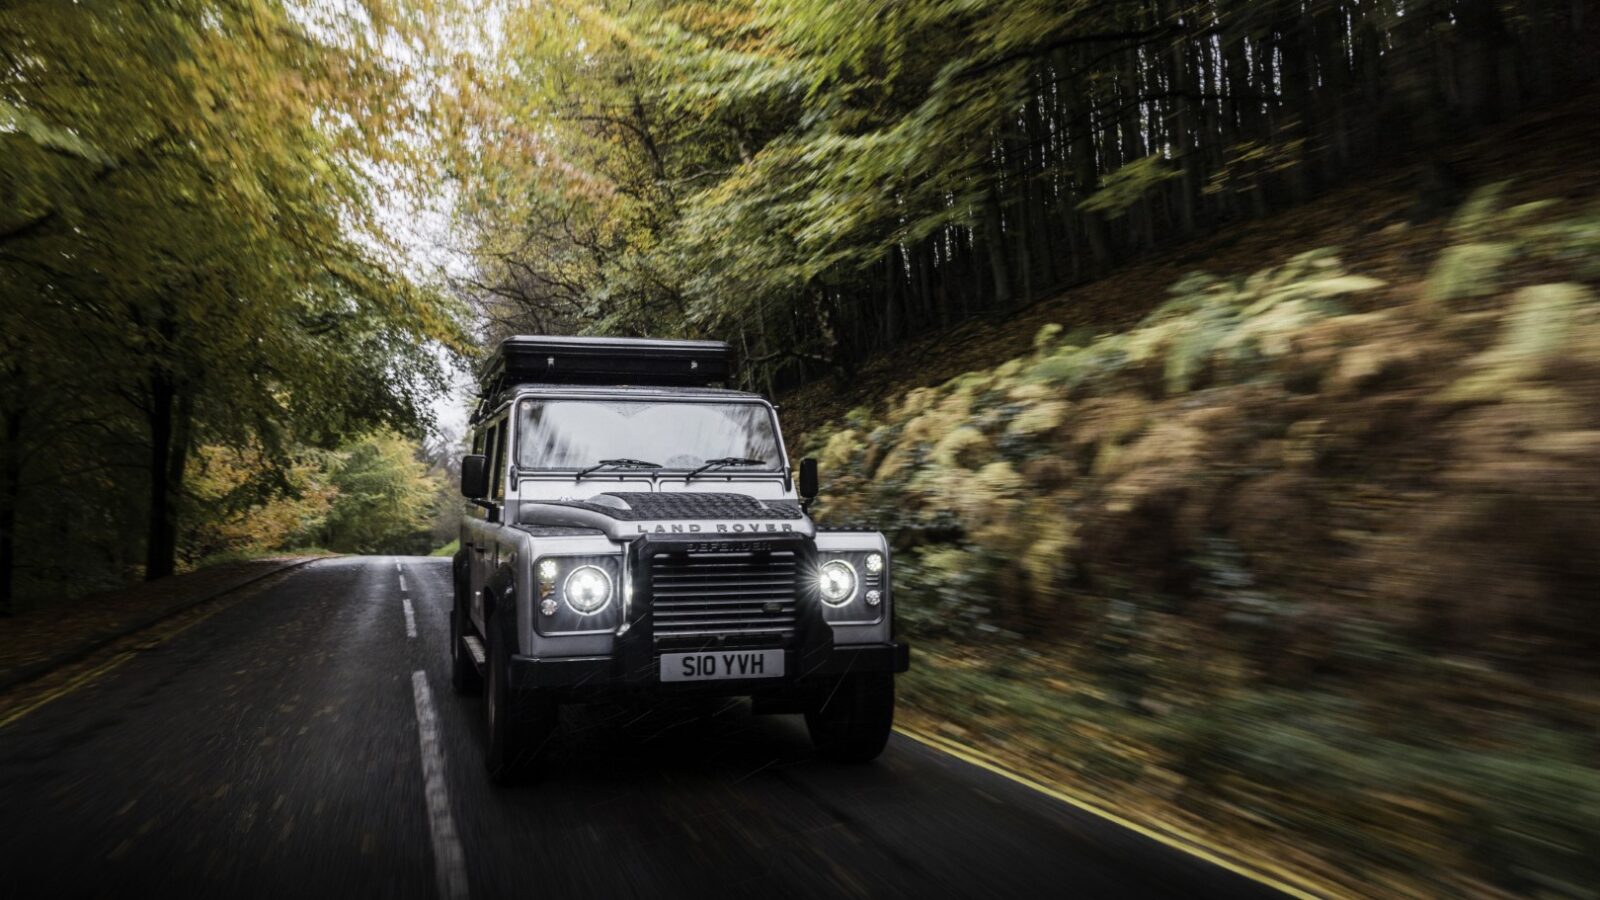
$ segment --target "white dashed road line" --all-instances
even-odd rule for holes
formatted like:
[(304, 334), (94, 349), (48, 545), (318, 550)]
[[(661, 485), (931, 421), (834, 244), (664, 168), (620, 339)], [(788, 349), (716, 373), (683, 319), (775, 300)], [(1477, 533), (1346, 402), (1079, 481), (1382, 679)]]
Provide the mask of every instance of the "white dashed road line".
[(418, 670), (412, 675), (426, 802), (436, 866), (436, 874), (439, 896), (445, 900), (464, 900), (468, 895), (463, 848), (454, 822), (446, 786), (444, 753), (430, 688), (424, 671)]
[(407, 588), (405, 579), (403, 573), (399, 577), (400, 590), (404, 592), (408, 590)]
[(417, 638), (417, 633), (414, 610), (410, 598), (403, 598), (403, 607), (407, 634), (408, 638)]

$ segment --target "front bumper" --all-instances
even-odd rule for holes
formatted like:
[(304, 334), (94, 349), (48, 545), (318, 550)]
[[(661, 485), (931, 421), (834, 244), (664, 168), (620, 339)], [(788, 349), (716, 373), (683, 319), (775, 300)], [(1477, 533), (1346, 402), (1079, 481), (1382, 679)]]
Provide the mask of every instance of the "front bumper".
[(799, 650), (785, 650), (785, 676), (773, 678), (660, 683), (655, 658), (651, 658), (648, 671), (634, 672), (624, 670), (618, 657), (609, 656), (550, 658), (512, 656), (508, 683), (517, 690), (540, 690), (581, 699), (645, 693), (684, 693), (744, 695), (803, 687), (842, 675), (875, 672), (901, 673), (909, 668), (909, 645), (902, 642), (835, 646), (802, 671)]

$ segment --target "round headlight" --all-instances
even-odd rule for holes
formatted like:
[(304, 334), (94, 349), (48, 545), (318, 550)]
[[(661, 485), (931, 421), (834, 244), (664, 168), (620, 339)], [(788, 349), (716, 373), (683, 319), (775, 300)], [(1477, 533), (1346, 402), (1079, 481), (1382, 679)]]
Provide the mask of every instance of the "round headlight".
[(824, 601), (832, 605), (841, 605), (852, 599), (855, 593), (857, 579), (855, 570), (850, 564), (842, 560), (831, 560), (821, 567), (819, 581), (820, 590)]
[(870, 574), (878, 574), (882, 571), (884, 562), (883, 556), (877, 553), (872, 553), (867, 556), (865, 562), (866, 571)]
[(568, 605), (580, 614), (589, 615), (597, 612), (606, 606), (609, 601), (611, 593), (611, 582), (609, 576), (600, 568), (590, 565), (575, 568), (566, 578), (563, 589), (563, 595)]

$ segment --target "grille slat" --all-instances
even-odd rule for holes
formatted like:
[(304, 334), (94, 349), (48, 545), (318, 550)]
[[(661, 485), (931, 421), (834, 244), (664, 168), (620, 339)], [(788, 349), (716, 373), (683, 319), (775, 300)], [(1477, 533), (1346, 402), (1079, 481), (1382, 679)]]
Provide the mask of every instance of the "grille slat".
[[(706, 579), (703, 575), (692, 580), (686, 579), (682, 580), (659, 578), (655, 579), (654, 584), (657, 591), (670, 590), (686, 590), (727, 587), (728, 579)], [(741, 579), (741, 585), (753, 588), (792, 588), (795, 579), (791, 575), (783, 578), (765, 578), (751, 577)]]
[(671, 625), (681, 625), (685, 628), (708, 628), (713, 625), (753, 625), (762, 628), (779, 628), (779, 626), (794, 625), (795, 618), (790, 615), (742, 615), (742, 617), (714, 618), (690, 618), (690, 620), (677, 620)]
[(739, 636), (768, 635), (787, 636), (792, 633), (792, 626), (769, 628), (749, 628), (734, 630), (722, 628), (683, 630), (675, 630), (670, 633), (670, 637), (700, 637), (723, 636), (734, 634)]
[(741, 578), (791, 577), (795, 574), (793, 567), (766, 567), (741, 565), (739, 566), (707, 566), (701, 569), (690, 571), (658, 571), (657, 574), (668, 581), (698, 580), (708, 578), (716, 579)]
[(652, 557), (649, 568), (655, 636), (666, 639), (696, 637), (759, 637), (765, 640), (792, 635), (796, 624), (796, 598), (799, 583), (798, 558), (794, 551), (734, 551), (665, 553)]
[(777, 621), (789, 615), (794, 615), (794, 607), (767, 612), (759, 607), (752, 609), (694, 610), (673, 610), (669, 613), (656, 612), (656, 621), (706, 621), (712, 618), (748, 618), (755, 621)]
[(793, 596), (793, 588), (762, 587), (764, 588), (744, 589), (732, 588), (713, 590), (709, 589), (693, 590), (656, 590), (654, 595), (658, 601), (665, 599), (671, 601), (694, 601), (703, 598), (747, 598), (752, 601), (765, 602), (769, 600), (788, 598)]
[(726, 599), (704, 600), (694, 604), (692, 609), (683, 608), (677, 604), (657, 604), (656, 611), (657, 616), (697, 613), (703, 609), (708, 610), (715, 608), (744, 607), (753, 612), (764, 612), (766, 604), (776, 602), (780, 604), (780, 608), (792, 610), (794, 606), (793, 602), (786, 598), (780, 599), (765, 599), (755, 600), (741, 598), (737, 599)]

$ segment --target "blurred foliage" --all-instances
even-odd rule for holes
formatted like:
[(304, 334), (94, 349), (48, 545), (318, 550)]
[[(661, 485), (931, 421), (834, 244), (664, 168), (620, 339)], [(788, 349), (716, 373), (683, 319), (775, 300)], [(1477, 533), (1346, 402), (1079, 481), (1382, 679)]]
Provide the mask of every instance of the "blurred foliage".
[(272, 551), (316, 541), (322, 533), (332, 508), (341, 498), (341, 490), (329, 477), (326, 454), (308, 451), (283, 470), (262, 461), (260, 452), (211, 444), (198, 450), (195, 475), (190, 486), (198, 511), (189, 530), (182, 555), (188, 560), (213, 557), (218, 553)]
[(1181, 176), (1181, 172), (1170, 167), (1162, 155), (1155, 154), (1132, 161), (1103, 177), (1100, 188), (1078, 204), (1078, 210), (1121, 215), (1145, 197), (1153, 187), (1164, 181)]
[(181, 557), (186, 562), (268, 554), (306, 546), (346, 553), (425, 554), (435, 546), (432, 530), (435, 519), (458, 512), (454, 504), (443, 498), (444, 474), (420, 454), (415, 441), (391, 431), (381, 431), (349, 441), (333, 451), (304, 449), (286, 470), (262, 462), (257, 454), (220, 447), (201, 447), (193, 489), (198, 507), (185, 533)]
[(1425, 296), (1431, 302), (1440, 303), (1490, 295), (1496, 292), (1504, 269), (1516, 260), (1531, 255), (1560, 255), (1566, 252), (1565, 237), (1569, 235), (1580, 244), (1585, 240), (1584, 231), (1596, 226), (1590, 218), (1564, 220), (1562, 224), (1539, 229), (1523, 228), (1529, 219), (1552, 205), (1556, 201), (1541, 200), (1503, 208), (1501, 201), (1509, 182), (1497, 182), (1475, 190), (1455, 213), (1449, 228), (1458, 241), (1441, 254), (1427, 285)]
[[(1272, 212), (1421, 151), (1437, 154), (1496, 119), (1586, 85), (1596, 72), (1579, 11), (1559, 4), (1507, 5), (1475, 0), (1415, 0), (1398, 5), (1289, 1), (1207, 4), (1015, 0), (704, 2), (696, 0), (559, 0), (499, 7), (503, 30), (483, 68), (462, 75), (458, 162), (461, 239), (473, 262), (454, 284), (489, 320), (488, 339), (519, 330), (726, 338), (742, 353), (750, 384), (778, 388), (870, 360), (877, 352), (969, 317), (1005, 314), (1068, 285), (1080, 284), (1154, 248)], [(1428, 219), (1457, 205), (1455, 177), (1446, 172), (1422, 187), (1418, 216)]]
[(1600, 782), (1593, 769), (1594, 739), (1550, 726), (1533, 717), (1507, 716), (1491, 737), (1429, 731), (1426, 726), (1383, 726), (1383, 695), (1371, 700), (1345, 693), (1269, 688), (1184, 698), (1169, 688), (1137, 711), (1118, 704), (1106, 677), (1009, 651), (973, 658), (970, 647), (928, 644), (903, 682), (902, 701), (1027, 755), (1032, 771), (1052, 770), (1121, 809), (1201, 829), (1215, 841), (1289, 846), (1297, 856), (1310, 849), (1324, 858), (1319, 877), (1359, 893), (1486, 894), (1486, 884), (1530, 896), (1583, 896), (1595, 880), (1594, 839), (1600, 820)]
[(323, 543), (331, 549), (347, 552), (425, 554), (433, 549), (431, 528), (439, 478), (417, 457), (414, 443), (396, 434), (380, 432), (342, 449), (329, 474), (329, 481), (339, 492), (327, 514)]
[[(156, 577), (221, 545), (275, 541), (321, 513), (330, 486), (309, 469), (306, 447), (334, 448), (347, 437), (378, 427), (420, 433), (443, 379), (441, 360), (464, 345), (456, 308), (405, 270), (391, 221), (437, 177), (433, 111), (425, 103), (446, 57), (435, 39), (435, 5), (372, 0), (332, 5), (280, 0), (68, 4), (27, 0), (0, 8), (0, 294), (0, 574), (0, 612), (11, 606), (14, 585), (26, 597), (54, 596), (138, 576)], [(247, 499), (277, 489), (300, 499), (241, 518)], [(234, 513), (207, 518), (213, 504)], [(221, 530), (198, 535), (202, 520)]]
[[(1579, 897), (1599, 882), (1600, 784), (1595, 601), (1600, 589), (1600, 313), (1590, 261), (1600, 248), (1591, 213), (1484, 203), (1458, 214), (1427, 283), (1393, 285), (1347, 270), (1333, 250), (1317, 250), (1241, 278), (1194, 273), (1173, 284), (1167, 301), (1125, 332), (1087, 337), (1042, 327), (1027, 354), (850, 414), (796, 442), (823, 462), (822, 522), (881, 528), (892, 536), (900, 624), (930, 651), (907, 678), (911, 704), (1024, 755), (1036, 754), (1117, 802), (1193, 817), (1218, 833), (1321, 852), (1334, 878), (1380, 893), (1399, 883), (1442, 894), (1496, 890)], [(1518, 251), (1469, 280), (1443, 263), (1488, 235)], [(1441, 281), (1475, 306), (1440, 317)]]

